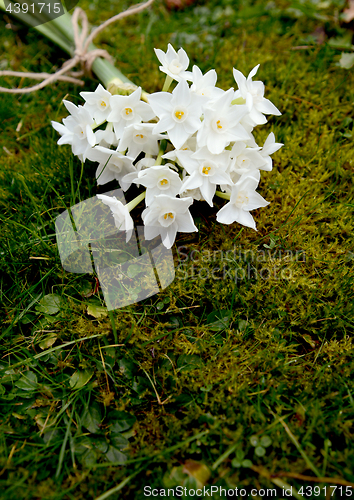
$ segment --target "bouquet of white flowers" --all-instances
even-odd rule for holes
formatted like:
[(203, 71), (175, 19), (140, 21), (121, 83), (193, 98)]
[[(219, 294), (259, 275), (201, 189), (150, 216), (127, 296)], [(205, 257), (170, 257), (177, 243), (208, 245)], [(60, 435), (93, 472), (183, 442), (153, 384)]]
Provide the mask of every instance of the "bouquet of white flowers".
[[(71, 144), (73, 154), (83, 162), (87, 159), (97, 162), (96, 178), (99, 186), (117, 179), (122, 190), (127, 191), (133, 183), (147, 190), (125, 205), (114, 197), (98, 195), (102, 202), (110, 207), (117, 228), (130, 234), (134, 225), (130, 212), (145, 198), (146, 207), (141, 214), (144, 225), (144, 237), (149, 241), (160, 234), (165, 248), (171, 248), (178, 232), (198, 231), (188, 210), (194, 200), (204, 200), (212, 207), (215, 194), (229, 201), (216, 214), (217, 221), (226, 224), (237, 223), (256, 229), (255, 223), (250, 211), (269, 204), (256, 190), (260, 179), (260, 170), (272, 170), (271, 155), (283, 145), (275, 142), (274, 134), (270, 133), (263, 146), (258, 146), (252, 133), (255, 126), (265, 124), (267, 120), (265, 114), (281, 115), (279, 111), (264, 95), (264, 83), (252, 80), (260, 66), (258, 64), (246, 78), (238, 69), (232, 71), (239, 90), (231, 88), (226, 91), (216, 87), (217, 75), (213, 68), (204, 75), (197, 66), (193, 66), (192, 72), (188, 71), (189, 59), (182, 47), (177, 53), (169, 43), (167, 53), (159, 49), (154, 49), (166, 78), (162, 92), (145, 95), (139, 87), (128, 95), (113, 95), (100, 84), (94, 92), (80, 92), (85, 102), (83, 106), (77, 106), (67, 100), (62, 101), (70, 114), (62, 123), (51, 122), (61, 136), (57, 144)], [(169, 92), (172, 81), (177, 80), (175, 88)]]

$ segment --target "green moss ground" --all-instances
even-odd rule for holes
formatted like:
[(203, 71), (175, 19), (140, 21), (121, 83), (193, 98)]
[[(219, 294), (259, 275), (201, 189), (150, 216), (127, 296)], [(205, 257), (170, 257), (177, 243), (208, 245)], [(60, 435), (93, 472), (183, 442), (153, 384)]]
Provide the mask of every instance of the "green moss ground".
[[(266, 96), (284, 113), (255, 132), (260, 144), (271, 130), (285, 146), (274, 155), (274, 171), (263, 173), (259, 191), (271, 204), (254, 212), (259, 232), (236, 225), (222, 226), (215, 222), (216, 207), (208, 210), (199, 202), (192, 209), (200, 233), (178, 235), (174, 251), (177, 279), (159, 295), (114, 312), (116, 341), (110, 317), (97, 304), (103, 305), (101, 292), (90, 298), (82, 297), (95, 284), (94, 276), (70, 274), (62, 269), (56, 246), (54, 219), (66, 208), (97, 193), (94, 164), (86, 167), (80, 182), (81, 164), (70, 159), (69, 147), (55, 145), (58, 138), (49, 123), (66, 115), (61, 102), (65, 96), (78, 104), (80, 88), (58, 83), (32, 95), (0, 97), (1, 154), (0, 159), (2, 344), (0, 362), (0, 500), (95, 500), (107, 498), (144, 498), (143, 486), (159, 488), (176, 486), (275, 489), (280, 499), (284, 485), (293, 486), (294, 498), (344, 498), (346, 485), (354, 484), (353, 283), (354, 169), (352, 129), (354, 74), (337, 66), (340, 52), (328, 43), (315, 44), (313, 33), (322, 26), (330, 38), (343, 33), (333, 13), (344, 6), (339, 2), (321, 10), (314, 3), (276, 2), (268, 11), (262, 2), (200, 1), (181, 12), (169, 12), (158, 0), (151, 10), (108, 29), (96, 42), (114, 56), (124, 74), (149, 92), (160, 90), (164, 81), (152, 48), (166, 48), (168, 42), (186, 49), (192, 64), (198, 64), (203, 72), (215, 67), (221, 88), (233, 87), (232, 66), (247, 74), (259, 62), (258, 76), (266, 84)], [(15, 33), (5, 28), (6, 20), (0, 20), (1, 69), (50, 71), (64, 61), (65, 55), (31, 29), (21, 28)], [(97, 3), (80, 2), (95, 25), (113, 12), (109, 3), (105, 9)], [(51, 310), (42, 300), (50, 293), (60, 297)], [(317, 487), (302, 497), (298, 492), (302, 486)], [(98, 83), (87, 79), (85, 90), (93, 90)], [(13, 85), (15, 81), (2, 79), (1, 84)], [(129, 3), (117, 2), (122, 9)]]

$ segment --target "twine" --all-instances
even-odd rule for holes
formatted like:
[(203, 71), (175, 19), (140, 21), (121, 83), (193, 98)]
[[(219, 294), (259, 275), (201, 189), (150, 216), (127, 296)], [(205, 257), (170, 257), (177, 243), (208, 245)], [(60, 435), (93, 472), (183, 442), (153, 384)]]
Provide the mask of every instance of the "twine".
[[(52, 74), (44, 73), (35, 73), (8, 71), (0, 71), (0, 76), (13, 76), (17, 77), (39, 79), (44, 78), (42, 82), (31, 87), (27, 87), (22, 89), (11, 89), (0, 87), (0, 92), (19, 94), (31, 93), (40, 89), (58, 80), (70, 82), (81, 85), (85, 83), (78, 78), (84, 75), (92, 75), (92, 67), (93, 63), (98, 56), (107, 59), (112, 62), (112, 58), (105, 49), (97, 49), (89, 50), (89, 46), (97, 35), (108, 26), (114, 22), (126, 17), (140, 12), (150, 6), (154, 0), (148, 0), (147, 2), (130, 7), (126, 10), (107, 20), (98, 27), (88, 36), (89, 25), (86, 13), (79, 7), (75, 8), (72, 18), (75, 48), (74, 51), (74, 56), (63, 64), (61, 69)], [(73, 73), (68, 72), (80, 63), (81, 65), (81, 71)], [(82, 27), (80, 34), (79, 23), (80, 19)]]

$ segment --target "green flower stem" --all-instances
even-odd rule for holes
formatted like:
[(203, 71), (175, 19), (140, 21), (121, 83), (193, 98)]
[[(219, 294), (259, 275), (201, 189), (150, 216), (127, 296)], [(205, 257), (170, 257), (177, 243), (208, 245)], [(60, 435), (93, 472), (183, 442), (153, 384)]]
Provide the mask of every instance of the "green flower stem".
[(146, 191), (145, 191), (140, 194), (134, 199), (129, 202), (126, 206), (127, 207), (129, 212), (135, 208), (145, 197)]
[(156, 166), (161, 165), (162, 161), (162, 157), (166, 150), (167, 146), (167, 140), (163, 140), (165, 139), (161, 140), (160, 145), (158, 156), (157, 156), (155, 164)]
[(224, 193), (220, 191), (216, 191), (215, 194), (221, 198), (228, 200), (230, 200), (230, 194), (228, 193)]
[(173, 78), (168, 75), (166, 75), (166, 77), (162, 90), (163, 92), (167, 92), (168, 91), (173, 80)]

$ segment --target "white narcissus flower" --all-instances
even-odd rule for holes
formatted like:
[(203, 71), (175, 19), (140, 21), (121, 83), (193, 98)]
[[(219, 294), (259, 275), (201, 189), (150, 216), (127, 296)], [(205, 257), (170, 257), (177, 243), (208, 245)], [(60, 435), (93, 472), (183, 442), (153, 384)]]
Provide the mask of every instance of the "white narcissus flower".
[(127, 232), (126, 237), (126, 243), (130, 240), (132, 233), (134, 229), (134, 223), (132, 218), (126, 205), (122, 205), (124, 204), (118, 200), (117, 200), (115, 196), (111, 197), (106, 195), (96, 195), (105, 205), (109, 206), (113, 216), (117, 229), (122, 230)]
[(235, 172), (239, 175), (244, 174), (252, 170), (259, 169), (266, 169), (266, 164), (265, 160), (259, 152), (260, 147), (253, 148), (249, 147), (243, 142), (236, 142), (232, 148), (230, 152), (230, 163), (228, 168), (228, 172), (231, 173)]
[(231, 105), (235, 91), (232, 88), (227, 91), (219, 98), (209, 103), (204, 109), (204, 119), (197, 135), (197, 142), (199, 147), (207, 146), (208, 150), (213, 154), (220, 154), (230, 143), (230, 142), (249, 139), (249, 135), (240, 123), (241, 118), (249, 111), (246, 105)]
[(249, 111), (249, 116), (253, 121), (255, 126), (256, 125), (266, 124), (267, 120), (264, 114), (282, 115), (273, 103), (264, 97), (264, 92), (265, 90), (264, 83), (260, 81), (252, 81), (252, 77), (255, 76), (260, 65), (259, 64), (253, 68), (247, 78), (239, 71), (233, 68), (233, 75), (238, 85), (238, 89), (235, 93), (234, 98), (237, 99), (241, 98), (245, 101)]
[(195, 188), (197, 189), (187, 189), (184, 191), (180, 193), (180, 197), (183, 198), (188, 197), (192, 197), (194, 200), (199, 201), (205, 201), (200, 191), (200, 188)]
[(197, 148), (196, 135), (195, 133), (194, 135), (189, 138), (182, 146), (180, 149), (174, 149), (170, 150), (168, 149), (166, 153), (161, 157), (164, 159), (168, 159), (173, 161), (177, 161), (177, 155), (179, 151), (189, 151), (190, 153), (195, 152)]
[(202, 196), (209, 205), (213, 206), (212, 200), (216, 190), (216, 185), (223, 184), (232, 184), (230, 177), (225, 171), (227, 167), (229, 158), (229, 152), (227, 151), (218, 155), (211, 154), (205, 146), (194, 153), (187, 151), (178, 151), (177, 156), (178, 160), (190, 176), (185, 177), (180, 192), (181, 193), (187, 190), (192, 190), (199, 188)]
[(153, 166), (147, 169), (140, 171), (134, 182), (147, 187), (145, 200), (148, 207), (153, 201), (155, 196), (162, 194), (174, 197), (180, 190), (182, 182), (178, 174), (169, 167), (174, 165), (171, 164), (164, 164), (166, 165)]
[(192, 70), (193, 78), (193, 83), (191, 86), (190, 90), (198, 95), (203, 96), (206, 102), (210, 99), (214, 99), (221, 96), (224, 92), (223, 90), (215, 86), (217, 79), (217, 72), (213, 69), (209, 70), (204, 76), (198, 66), (194, 65)]
[(121, 180), (122, 183), (127, 184), (130, 188), (130, 185), (134, 182), (136, 183), (139, 188), (140, 185), (136, 179), (139, 172), (145, 169), (147, 169), (155, 165), (156, 161), (154, 158), (150, 158), (144, 157), (135, 164), (135, 168), (136, 170), (125, 175)]
[(185, 51), (181, 48), (176, 52), (172, 45), (168, 43), (168, 49), (165, 54), (161, 49), (154, 49), (157, 57), (162, 65), (158, 68), (165, 73), (173, 79), (177, 81), (181, 81), (183, 79), (188, 80), (192, 80), (191, 72), (186, 71), (188, 67), (189, 63), (189, 59)]
[(119, 140), (122, 136), (126, 126), (138, 123), (142, 121), (148, 121), (155, 117), (155, 115), (150, 106), (150, 105), (140, 100), (141, 94), (141, 86), (128, 96), (114, 95), (111, 98), (110, 103), (112, 110), (107, 119), (109, 122), (113, 122), (114, 130)]
[(200, 128), (201, 124), (200, 118), (202, 113), (202, 98), (199, 96), (192, 95), (186, 81), (183, 80), (177, 84), (172, 93), (163, 92), (154, 93), (149, 96), (149, 102), (154, 112), (160, 119), (153, 129), (153, 133), (157, 134), (167, 131), (168, 137), (177, 150)]
[(119, 146), (119, 150), (122, 151), (128, 150), (127, 154), (135, 159), (142, 152), (148, 155), (157, 155), (159, 150), (158, 140), (165, 137), (161, 134), (153, 134), (154, 123), (140, 123), (125, 127)]
[(171, 248), (175, 240), (177, 232), (193, 232), (198, 230), (194, 224), (189, 208), (193, 201), (190, 197), (181, 199), (162, 194), (154, 197), (153, 203), (143, 211), (141, 216), (144, 222), (144, 231), (145, 239), (150, 240), (161, 234), (163, 244), (167, 248)]
[(52, 125), (55, 130), (60, 133), (62, 137), (56, 142), (60, 145), (65, 144), (71, 145), (73, 154), (79, 157), (84, 162), (86, 158), (86, 152), (96, 144), (97, 144), (97, 139), (92, 129), (95, 125), (94, 121), (89, 112), (82, 106), (78, 106), (78, 107), (69, 101), (63, 100), (63, 102), (70, 115), (62, 120), (63, 124), (52, 121)]
[(131, 172), (136, 172), (136, 169), (132, 163), (134, 159), (123, 155), (119, 152), (101, 146), (97, 146), (88, 152), (87, 156), (89, 160), (99, 162), (96, 172), (96, 177), (98, 185), (102, 185), (113, 180), (118, 180), (123, 191), (125, 191), (131, 186), (131, 181), (129, 182), (124, 181), (123, 178), (127, 174)]
[(107, 120), (108, 116), (112, 110), (110, 104), (110, 100), (112, 95), (109, 91), (105, 90), (103, 86), (100, 83), (94, 92), (80, 92), (80, 94), (86, 102), (84, 106), (97, 123), (99, 124)]
[(263, 158), (265, 162), (265, 166), (262, 167), (263, 170), (271, 171), (272, 169), (272, 158), (269, 156), (281, 148), (284, 144), (275, 142), (275, 137), (273, 132), (271, 132), (268, 136), (263, 146), (260, 151), (260, 153)]
[(232, 189), (229, 202), (217, 212), (217, 221), (226, 224), (230, 224), (236, 221), (242, 225), (257, 230), (254, 219), (250, 213), (250, 211), (258, 208), (267, 206), (269, 203), (260, 194), (255, 191), (258, 185), (260, 178), (260, 174), (259, 170), (255, 170), (255, 171), (242, 175), (238, 182), (232, 186)]
[(105, 130), (97, 130), (95, 133), (97, 140), (98, 145), (105, 147), (109, 147), (112, 146), (117, 149), (118, 144), (118, 140), (116, 136), (116, 135), (112, 129), (112, 124), (110, 123), (109, 122)]

